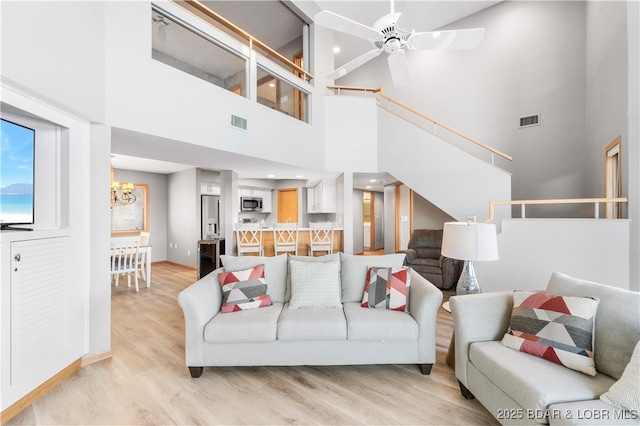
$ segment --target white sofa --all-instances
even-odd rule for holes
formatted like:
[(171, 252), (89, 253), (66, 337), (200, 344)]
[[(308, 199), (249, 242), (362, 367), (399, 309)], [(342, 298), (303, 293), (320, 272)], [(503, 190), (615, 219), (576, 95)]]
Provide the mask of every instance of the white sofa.
[[(429, 374), (436, 357), (436, 316), (442, 300), (442, 291), (412, 270), (409, 294), (409, 313), (381, 309), (362, 308), (361, 304), (368, 266), (402, 266), (404, 253), (379, 256), (357, 256), (338, 253), (315, 258), (302, 256), (247, 257), (221, 256), (223, 267), (207, 275), (179, 293), (179, 303), (183, 310), (185, 321), (185, 347), (186, 363), (193, 377), (200, 377), (205, 366), (275, 366), (320, 365), (399, 364), (420, 364), (423, 374)], [(291, 259), (307, 262), (340, 261), (341, 308), (319, 308), (291, 309), (289, 305), (291, 294), (288, 264)], [(256, 309), (227, 313), (220, 313), (222, 296), (218, 275), (222, 271), (236, 271), (252, 267), (259, 264), (265, 264), (265, 278), (273, 305)]]
[[(502, 292), (450, 297), (450, 304), (454, 320), (455, 340), (455, 370), (463, 396), (469, 399), (475, 397), (503, 424), (640, 424), (640, 413), (636, 410), (626, 410), (604, 403), (599, 399), (622, 375), (640, 338), (640, 293), (634, 292), (553, 273), (547, 286), (546, 293), (565, 296), (595, 297), (600, 299), (595, 317), (593, 354), (597, 373), (591, 376), (535, 356), (502, 345), (501, 341), (509, 326), (513, 305), (513, 292)], [(636, 395), (640, 386), (638, 377), (635, 384)]]

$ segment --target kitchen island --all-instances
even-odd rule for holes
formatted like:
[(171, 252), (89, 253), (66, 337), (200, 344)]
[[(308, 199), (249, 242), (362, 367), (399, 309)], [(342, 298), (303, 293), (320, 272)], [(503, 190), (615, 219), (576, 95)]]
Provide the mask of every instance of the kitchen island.
[[(262, 237), (264, 249), (264, 256), (274, 256), (274, 236), (272, 227), (262, 227)], [(310, 232), (309, 228), (298, 228), (298, 255), (304, 256), (308, 255), (308, 246), (310, 239)], [(343, 229), (341, 228), (334, 229), (333, 244), (333, 254), (343, 250)]]

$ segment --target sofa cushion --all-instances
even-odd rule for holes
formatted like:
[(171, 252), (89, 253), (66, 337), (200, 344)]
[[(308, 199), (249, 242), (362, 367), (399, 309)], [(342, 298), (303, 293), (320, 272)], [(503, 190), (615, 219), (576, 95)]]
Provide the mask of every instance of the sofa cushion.
[(288, 305), (292, 309), (322, 307), (330, 308), (341, 307), (340, 292), (340, 261), (324, 262), (307, 262), (294, 260), (290, 260), (289, 264), (291, 280), (291, 298)]
[(439, 248), (413, 247), (417, 254), (419, 260), (420, 259), (434, 259), (438, 261), (441, 255), (441, 249)]
[(254, 309), (269, 306), (273, 303), (267, 293), (267, 285), (264, 278), (264, 265), (259, 265), (242, 271), (226, 272), (218, 273), (218, 279), (222, 287), (222, 298), (221, 313), (227, 313), (241, 310)]
[(509, 328), (502, 341), (505, 346), (531, 354), (592, 376), (596, 374), (595, 365), (593, 358), (593, 330), (595, 317), (598, 305), (598, 299), (583, 297), (560, 296), (539, 292), (531, 292), (515, 291), (513, 295), (513, 307)]
[(341, 265), (342, 302), (361, 302), (365, 284), (368, 268), (372, 266), (381, 267), (402, 267), (406, 255), (403, 253), (399, 253), (375, 256), (362, 256), (340, 253)]
[(594, 338), (594, 353), (596, 370), (614, 378), (619, 379), (632, 354), (635, 344), (640, 338), (640, 322), (638, 318), (640, 310), (640, 293), (571, 277), (565, 274), (555, 272), (551, 276), (546, 291), (552, 294), (572, 296), (585, 296), (596, 297), (600, 299), (595, 325)]
[(599, 397), (605, 403), (621, 408), (634, 411), (640, 415), (640, 340), (636, 345), (630, 360), (625, 369), (620, 379), (610, 387), (612, 388)]
[(300, 256), (290, 255), (287, 264), (288, 272), (287, 276), (285, 301), (290, 301), (291, 295), (291, 285), (290, 262), (292, 260), (303, 262), (329, 262), (340, 261), (340, 256), (338, 252), (334, 254), (327, 255), (321, 256)]
[(469, 349), (469, 361), (493, 383), (522, 407), (535, 410), (543, 410), (551, 404), (582, 400), (591, 400), (596, 399), (616, 381), (605, 374), (590, 376), (548, 361), (536, 356), (513, 350), (503, 345), (498, 341), (473, 342)]
[(221, 255), (220, 258), (225, 271), (234, 271), (243, 270), (261, 264), (265, 264), (265, 279), (267, 283), (268, 290), (267, 291), (272, 301), (277, 302), (284, 303), (285, 297), (287, 278), (287, 254), (271, 257), (259, 256), (241, 256)]
[(230, 314), (219, 314), (215, 316), (205, 325), (204, 332), (204, 341), (212, 343), (245, 343), (266, 342), (275, 341), (277, 334), (277, 322), (283, 307), (283, 303), (275, 302), (272, 305), (264, 308), (234, 312)]
[(419, 266), (431, 268), (440, 272), (441, 273), (440, 263), (439, 259), (423, 258), (418, 258), (413, 261), (411, 265), (414, 266)]
[(361, 305), (364, 308), (372, 308), (389, 309), (399, 311), (408, 312), (411, 275), (411, 268), (406, 267), (394, 268), (370, 267), (367, 273), (364, 292)]
[(345, 317), (342, 309), (334, 308), (319, 308), (297, 309), (290, 309), (289, 304), (285, 304), (278, 323), (277, 336), (278, 340), (344, 340), (347, 336), (347, 327)]
[(383, 309), (372, 309), (362, 308), (359, 302), (350, 302), (344, 304), (344, 312), (347, 323), (347, 337), (349, 340), (372, 341), (409, 341), (418, 339), (418, 325), (411, 315), (396, 311)]

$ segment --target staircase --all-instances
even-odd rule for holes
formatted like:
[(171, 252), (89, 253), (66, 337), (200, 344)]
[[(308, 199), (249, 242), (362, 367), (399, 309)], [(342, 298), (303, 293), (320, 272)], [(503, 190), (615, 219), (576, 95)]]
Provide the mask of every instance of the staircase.
[[(327, 131), (337, 146), (354, 146), (354, 135), (359, 134), (361, 138), (370, 139), (369, 144), (358, 141), (361, 151), (369, 149), (374, 155), (358, 157), (363, 160), (362, 169), (357, 169), (356, 159), (350, 160), (354, 171), (371, 171), (388, 172), (420, 195), (457, 220), (466, 220), (467, 215), (476, 215), (479, 222), (488, 219), (490, 201), (511, 199), (511, 175), (494, 164), (495, 153), (510, 161), (510, 157), (459, 132), (384, 95), (380, 89), (352, 89), (369, 95), (354, 100), (352, 96), (327, 97), (327, 123), (341, 131)], [(354, 117), (354, 103), (361, 103), (358, 116)], [(343, 141), (334, 140), (346, 134), (351, 135)], [(491, 157), (487, 159), (480, 158), (483, 154)]]

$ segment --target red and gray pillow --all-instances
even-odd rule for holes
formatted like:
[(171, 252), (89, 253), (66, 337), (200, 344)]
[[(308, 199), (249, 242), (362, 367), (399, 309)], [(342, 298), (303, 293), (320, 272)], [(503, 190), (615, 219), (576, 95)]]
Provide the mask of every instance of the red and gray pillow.
[(599, 298), (560, 296), (537, 292), (516, 291), (513, 295), (514, 305), (509, 328), (502, 340), (502, 345), (545, 359), (572, 369), (592, 376), (596, 376), (593, 348), (593, 333), (596, 313), (599, 302)]
[(249, 269), (237, 271), (223, 272), (217, 275), (222, 288), (222, 303), (221, 312), (226, 313), (259, 308), (272, 305), (272, 301), (267, 293), (267, 286), (264, 273), (264, 265), (261, 264)]
[(408, 312), (409, 302), (410, 276), (411, 267), (369, 267), (367, 273), (364, 292), (361, 306), (367, 308), (373, 308), (384, 309)]

